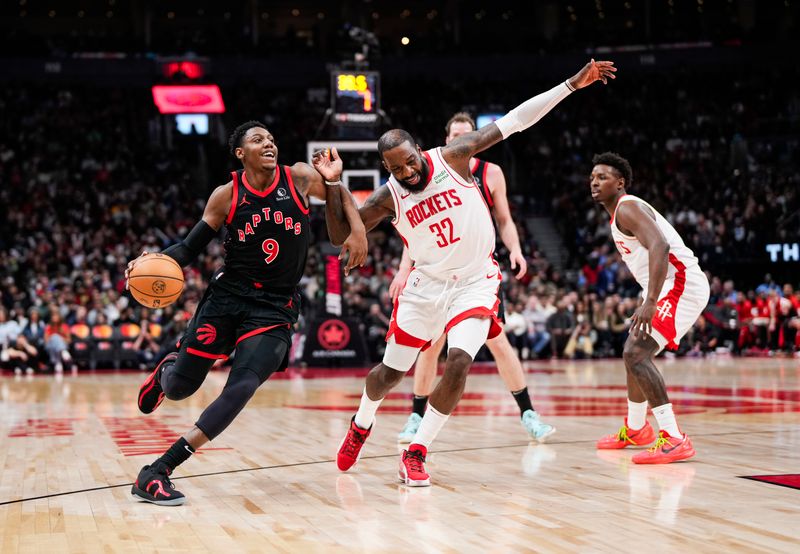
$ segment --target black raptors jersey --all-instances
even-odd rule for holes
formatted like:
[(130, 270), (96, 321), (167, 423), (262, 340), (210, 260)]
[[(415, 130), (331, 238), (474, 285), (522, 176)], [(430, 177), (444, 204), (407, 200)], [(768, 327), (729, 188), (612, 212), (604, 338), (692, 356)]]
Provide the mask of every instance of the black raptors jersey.
[(309, 211), (294, 186), (290, 170), (288, 166), (277, 166), (275, 180), (268, 188), (260, 192), (249, 186), (244, 169), (232, 173), (233, 188), (231, 209), (226, 219), (227, 237), (225, 241), (225, 263), (226, 281), (233, 276), (247, 289), (282, 294), (292, 294), (304, 272), (309, 244)]
[(476, 159), (476, 162), (471, 169), (471, 171), (473, 178), (481, 192), (489, 208), (493, 208), (494, 202), (486, 180), (489, 163), (483, 160)]
[[(487, 176), (488, 168), (490, 163), (476, 158), (475, 164), (471, 167), (471, 171), (474, 180), (485, 200), (491, 212), (494, 205), (492, 195), (487, 183)], [(502, 245), (502, 243), (499, 233), (496, 233), (496, 238), (497, 244), (494, 252), (494, 256), (497, 260), (498, 251)], [(497, 225), (492, 212), (492, 220), (496, 230)]]

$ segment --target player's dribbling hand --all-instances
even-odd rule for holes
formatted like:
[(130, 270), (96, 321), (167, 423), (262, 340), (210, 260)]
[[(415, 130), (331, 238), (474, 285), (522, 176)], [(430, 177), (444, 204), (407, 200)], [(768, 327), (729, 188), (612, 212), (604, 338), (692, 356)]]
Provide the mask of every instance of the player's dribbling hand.
[(598, 80), (603, 82), (603, 84), (607, 84), (608, 79), (614, 79), (617, 77), (613, 74), (618, 70), (614, 67), (614, 62), (610, 61), (596, 61), (592, 58), (578, 73), (569, 80), (571, 85), (576, 89), (580, 89), (590, 85)]
[(343, 169), (343, 163), (336, 148), (317, 151), (312, 156), (312, 165), (322, 176), (325, 180), (330, 182), (339, 181), (341, 177)]
[(350, 270), (355, 267), (363, 266), (366, 260), (368, 247), (368, 243), (366, 238), (366, 234), (362, 232), (351, 232), (343, 244), (339, 257), (340, 261), (344, 259), (347, 252), (347, 261), (344, 270), (345, 275), (349, 275)]
[(401, 267), (396, 274), (391, 283), (389, 289), (389, 293), (391, 298), (393, 302), (396, 301), (406, 282), (411, 271), (411, 268), (403, 268)]
[(125, 281), (125, 289), (129, 291), (129, 273), (140, 259), (149, 253), (147, 251), (143, 251), (141, 255), (135, 259), (128, 262), (126, 269), (124, 273)]
[(521, 279), (527, 272), (527, 261), (520, 251), (516, 251), (510, 253), (509, 257), (511, 269), (516, 270), (518, 266), (519, 268), (515, 276), (516, 279)]
[(652, 320), (656, 311), (656, 303), (649, 300), (645, 300), (634, 313), (631, 319), (632, 323), (630, 333), (633, 337), (637, 339), (641, 337), (644, 338), (652, 334)]

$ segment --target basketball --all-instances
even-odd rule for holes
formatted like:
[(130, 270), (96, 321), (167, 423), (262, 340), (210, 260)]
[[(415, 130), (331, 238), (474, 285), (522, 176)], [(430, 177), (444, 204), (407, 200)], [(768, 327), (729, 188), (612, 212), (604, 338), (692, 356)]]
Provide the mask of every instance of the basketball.
[(183, 270), (173, 258), (160, 253), (152, 253), (144, 256), (135, 264), (129, 275), (129, 289), (133, 297), (141, 304), (149, 308), (158, 308), (167, 306), (176, 301), (183, 291), (184, 281)]

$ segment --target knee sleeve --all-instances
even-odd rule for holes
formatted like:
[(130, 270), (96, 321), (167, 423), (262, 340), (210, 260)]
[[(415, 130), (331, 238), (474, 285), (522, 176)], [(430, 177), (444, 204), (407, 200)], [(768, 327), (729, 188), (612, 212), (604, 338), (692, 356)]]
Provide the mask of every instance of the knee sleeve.
[(464, 351), (473, 359), (482, 345), (486, 342), (491, 324), (490, 318), (476, 318), (472, 317), (464, 320), (452, 327), (448, 333), (448, 351), (453, 348), (458, 348)]
[(420, 348), (406, 346), (398, 344), (392, 336), (387, 343), (382, 363), (386, 366), (399, 371), (406, 372), (411, 369), (417, 358)]
[(199, 389), (203, 381), (196, 381), (174, 371), (174, 367), (168, 367), (163, 370), (160, 382), (166, 397), (171, 400), (181, 400), (190, 396)]
[(288, 344), (278, 337), (262, 334), (245, 339), (237, 347), (233, 364), (228, 380), (219, 397), (204, 411), (195, 424), (211, 441), (227, 428), (247, 403), (261, 384), (268, 379), (271, 374), (282, 368), (285, 363), (288, 351)]
[(272, 373), (285, 369), (288, 359), (288, 350), (289, 346), (283, 339), (267, 334), (261, 334), (249, 338), (243, 341), (238, 345), (236, 350), (231, 373), (246, 369), (256, 374), (262, 383), (267, 380)]
[(206, 408), (195, 424), (211, 441), (228, 427), (254, 394), (262, 382), (258, 375), (249, 369), (244, 369), (236, 371), (232, 370), (229, 379), (219, 397)]
[(188, 353), (183, 347), (174, 362), (166, 362), (159, 380), (166, 397), (172, 400), (181, 400), (190, 396), (200, 388), (215, 360), (196, 356)]

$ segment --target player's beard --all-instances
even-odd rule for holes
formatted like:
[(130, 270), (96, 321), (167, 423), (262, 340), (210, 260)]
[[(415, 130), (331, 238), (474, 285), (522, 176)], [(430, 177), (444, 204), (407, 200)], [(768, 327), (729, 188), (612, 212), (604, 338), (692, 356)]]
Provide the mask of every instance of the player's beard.
[(420, 192), (426, 188), (428, 180), (429, 172), (430, 171), (428, 165), (423, 158), (422, 165), (422, 169), (420, 173), (420, 178), (417, 184), (410, 184), (404, 180), (398, 180), (399, 184), (410, 193), (416, 193)]

